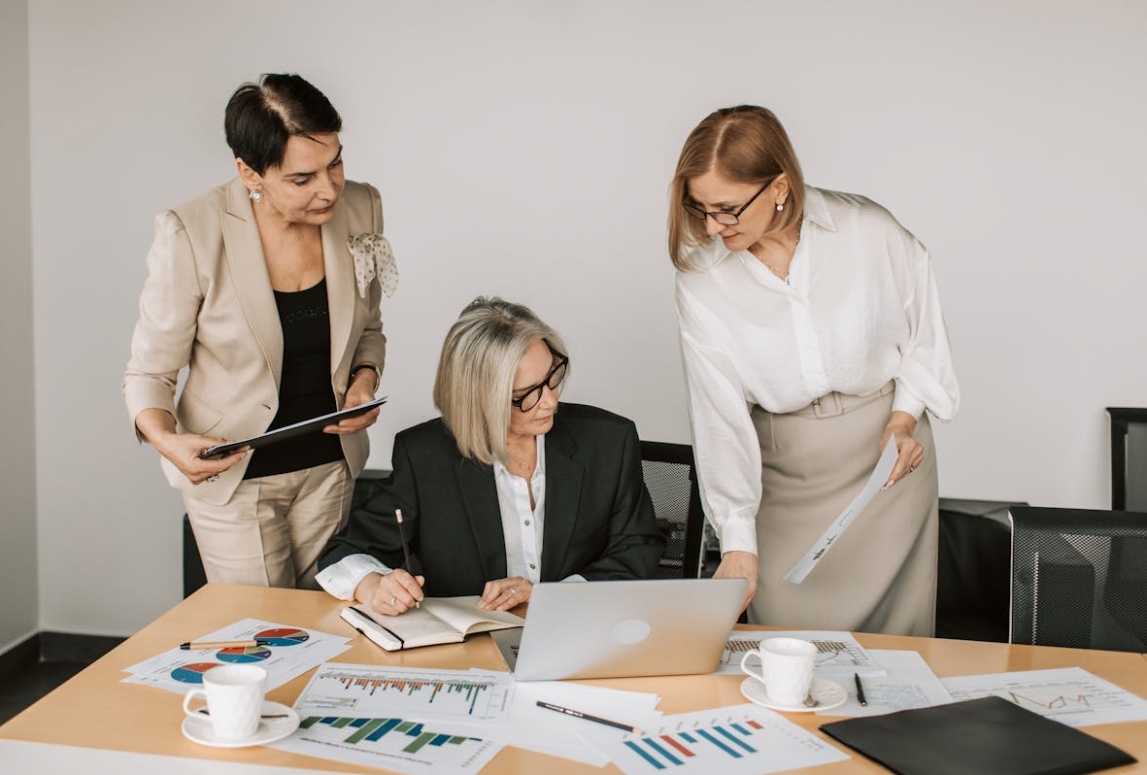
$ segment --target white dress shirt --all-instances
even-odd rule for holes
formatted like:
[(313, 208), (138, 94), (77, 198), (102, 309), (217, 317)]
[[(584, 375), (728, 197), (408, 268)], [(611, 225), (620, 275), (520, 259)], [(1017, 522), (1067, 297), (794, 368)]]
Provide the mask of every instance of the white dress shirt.
[[(507, 567), (507, 578), (520, 576), (537, 585), (541, 579), (541, 556), (544, 524), (546, 479), (544, 436), (536, 436), (537, 462), (530, 481), (511, 473), (502, 463), (494, 463), (493, 469), (506, 549)], [(358, 585), (370, 573), (375, 572), (385, 575), (393, 570), (369, 554), (354, 554), (324, 569), (316, 577), (319, 584), (330, 594), (340, 599), (351, 600)], [(572, 575), (564, 581), (585, 581), (584, 576)], [(534, 506), (530, 502), (531, 489), (534, 496)]]
[(882, 207), (864, 197), (808, 188), (800, 238), (785, 282), (776, 276), (748, 251), (730, 252), (718, 236), (689, 255), (699, 272), (678, 272), (676, 290), (681, 342), (702, 499), (709, 518), (719, 534), (722, 550), (756, 552), (756, 516), (761, 500), (761, 453), (750, 411), (755, 404), (775, 414), (795, 411), (830, 392), (867, 396), (894, 378), (896, 388), (893, 408), (919, 418), (925, 409), (941, 420), (950, 420), (958, 410), (959, 394), (928, 251)]

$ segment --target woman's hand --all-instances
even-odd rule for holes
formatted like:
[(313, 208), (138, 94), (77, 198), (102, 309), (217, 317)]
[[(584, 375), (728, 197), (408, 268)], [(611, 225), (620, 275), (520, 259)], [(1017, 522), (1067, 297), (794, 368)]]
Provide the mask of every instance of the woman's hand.
[(740, 609), (742, 613), (748, 606), (755, 594), (758, 581), (758, 556), (752, 553), (741, 551), (730, 551), (724, 553), (713, 578), (745, 578), (749, 582), (747, 592)]
[(882, 489), (887, 489), (912, 472), (924, 461), (925, 453), (924, 447), (913, 436), (916, 420), (912, 415), (901, 411), (893, 411), (882, 435), (879, 450), (884, 449), (890, 437), (894, 437), (898, 453), (897, 459), (887, 481)]
[(169, 412), (159, 409), (147, 409), (140, 413), (135, 422), (140, 433), (167, 459), (173, 464), (194, 484), (199, 484), (226, 471), (246, 455), (250, 448), (244, 447), (224, 457), (212, 459), (203, 459), (199, 455), (210, 447), (226, 443), (226, 439), (177, 432), (174, 419)]
[(525, 578), (519, 576), (487, 582), (477, 607), (482, 610), (490, 610), (505, 611), (518, 605), (527, 602), (531, 596), (533, 584)]
[(360, 582), (355, 591), (355, 598), (380, 614), (394, 616), (402, 613), (416, 606), (424, 597), (422, 587), (425, 581), (425, 576), (413, 576), (404, 569), (396, 569), (385, 575), (371, 572)]
[[(349, 409), (369, 402), (374, 399), (377, 386), (377, 374), (372, 368), (362, 368), (357, 371), (348, 389), (342, 409)], [(334, 434), (343, 435), (356, 433), (364, 430), (375, 423), (379, 415), (380, 409), (376, 408), (357, 416), (344, 419), (338, 423), (324, 427), (324, 432)]]

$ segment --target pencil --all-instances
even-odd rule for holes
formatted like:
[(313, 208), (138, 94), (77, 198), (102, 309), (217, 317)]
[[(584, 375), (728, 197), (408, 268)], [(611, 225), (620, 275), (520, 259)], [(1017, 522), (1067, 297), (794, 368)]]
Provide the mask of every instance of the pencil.
[(540, 700), (535, 704), (539, 707), (572, 716), (578, 718), (598, 723), (620, 729), (636, 734), (640, 735), (644, 734), (642, 730), (629, 724), (614, 721), (553, 704)]
[(854, 673), (854, 679), (857, 692), (857, 697), (858, 703), (862, 706), (867, 706), (868, 704), (859, 673)]
[[(395, 513), (405, 558), (405, 564), (407, 572), (413, 575), (414, 571), (411, 563), (411, 559), (408, 544), (402, 527), (403, 519), (401, 509), (396, 508)], [(414, 606), (420, 609), (420, 602), (416, 601)]]
[(263, 644), (253, 638), (248, 640), (222, 641), (194, 641), (182, 643), (179, 649), (188, 650), (213, 649), (238, 648), (253, 648)]

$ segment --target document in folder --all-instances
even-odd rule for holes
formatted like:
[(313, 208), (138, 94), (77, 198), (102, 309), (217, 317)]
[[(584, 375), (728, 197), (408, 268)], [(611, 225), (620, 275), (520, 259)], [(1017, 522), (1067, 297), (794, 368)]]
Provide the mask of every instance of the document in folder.
[(1135, 758), (1120, 749), (1079, 730), (1046, 718), (996, 695), (972, 700), (829, 723), (821, 726), (823, 732), (900, 775), (1080, 775), (1136, 762)]

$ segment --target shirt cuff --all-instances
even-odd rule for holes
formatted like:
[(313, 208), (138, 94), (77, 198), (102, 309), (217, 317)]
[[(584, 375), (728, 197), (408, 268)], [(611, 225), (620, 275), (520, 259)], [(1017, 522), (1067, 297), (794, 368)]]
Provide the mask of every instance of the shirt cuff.
[(758, 553), (755, 515), (737, 518), (729, 518), (719, 529), (720, 549), (722, 553), (732, 551), (744, 551), (755, 555)]
[(383, 575), (389, 574), (393, 570), (368, 554), (354, 554), (346, 557), (334, 564), (327, 567), (317, 574), (316, 580), (322, 588), (334, 597), (344, 600), (355, 600), (355, 591), (357, 587), (366, 576), (373, 572)]
[(891, 411), (901, 411), (912, 415), (915, 419), (919, 420), (926, 408), (926, 404), (915, 397), (897, 380), (893, 403)]
[(562, 579), (562, 583), (569, 582), (587, 582), (587, 579), (583, 576), (579, 574), (574, 574)]

